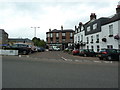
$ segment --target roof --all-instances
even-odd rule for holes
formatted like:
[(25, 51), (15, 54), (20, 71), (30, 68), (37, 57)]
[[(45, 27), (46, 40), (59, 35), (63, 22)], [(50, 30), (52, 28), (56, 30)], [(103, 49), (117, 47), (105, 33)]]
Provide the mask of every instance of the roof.
[(112, 17), (107, 20), (103, 25), (107, 24), (120, 20), (120, 13), (118, 13), (116, 14)]
[(55, 29), (49, 32), (45, 32), (47, 33), (60, 32), (75, 32), (75, 31), (71, 29), (59, 30)]

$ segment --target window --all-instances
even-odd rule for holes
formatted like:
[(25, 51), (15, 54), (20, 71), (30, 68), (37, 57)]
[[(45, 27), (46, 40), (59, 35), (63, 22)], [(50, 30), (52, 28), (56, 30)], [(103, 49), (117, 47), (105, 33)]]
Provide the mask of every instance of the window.
[(65, 33), (62, 33), (62, 36), (65, 36)]
[(73, 37), (73, 33), (70, 33), (70, 37)]
[(71, 44), (73, 41), (73, 39), (70, 39)]
[(99, 34), (97, 34), (96, 37), (96, 43), (99, 43)]
[(97, 47), (97, 52), (99, 52), (100, 48), (98, 44)]
[(90, 26), (88, 27), (87, 28), (87, 32), (91, 31), (90, 30)]
[(56, 39), (56, 43), (59, 43), (59, 39)]
[(97, 29), (97, 23), (93, 25), (93, 30)]
[(89, 46), (87, 46), (87, 49), (89, 49)]
[(50, 37), (53, 37), (53, 35), (54, 34), (50, 33)]
[(62, 42), (65, 42), (65, 39), (62, 39)]
[(80, 36), (78, 36), (78, 41), (80, 41)]
[(109, 36), (113, 36), (113, 25), (109, 25)]
[(81, 41), (83, 41), (83, 35), (81, 35)]
[(92, 51), (94, 51), (94, 46), (91, 46)]
[(89, 38), (87, 36), (87, 45), (89, 42)]
[(59, 33), (56, 33), (56, 37), (59, 37)]
[(113, 45), (107, 45), (108, 50), (109, 49), (113, 49)]
[(93, 43), (93, 36), (91, 36), (91, 43)]

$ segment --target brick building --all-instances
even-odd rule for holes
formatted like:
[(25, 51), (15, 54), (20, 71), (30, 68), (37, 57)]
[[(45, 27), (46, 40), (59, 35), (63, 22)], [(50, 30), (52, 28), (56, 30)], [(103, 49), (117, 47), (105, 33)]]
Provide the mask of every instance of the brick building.
[(64, 31), (62, 26), (61, 25), (61, 30), (54, 29), (54, 30), (49, 29), (49, 32), (46, 32), (46, 39), (48, 47), (51, 48), (49, 47), (54, 47), (54, 46), (58, 47), (62, 50), (63, 50), (68, 47), (68, 46), (73, 45), (74, 41), (74, 30), (70, 29), (65, 29)]

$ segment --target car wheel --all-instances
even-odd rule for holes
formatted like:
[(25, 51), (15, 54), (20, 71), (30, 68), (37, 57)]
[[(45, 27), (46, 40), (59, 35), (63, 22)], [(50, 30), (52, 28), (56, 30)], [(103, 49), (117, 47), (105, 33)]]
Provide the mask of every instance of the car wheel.
[(88, 55), (84, 54), (84, 58), (85, 57)]
[(27, 51), (23, 51), (23, 54), (26, 55), (27, 53)]
[(107, 60), (112, 60), (112, 58), (113, 57), (109, 56), (108, 55)]
[(99, 57), (100, 60), (103, 60), (103, 58)]

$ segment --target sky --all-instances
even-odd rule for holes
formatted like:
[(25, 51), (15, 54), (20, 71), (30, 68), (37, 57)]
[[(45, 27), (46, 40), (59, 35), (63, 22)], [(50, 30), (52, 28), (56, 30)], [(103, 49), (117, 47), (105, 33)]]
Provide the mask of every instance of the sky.
[(0, 0), (0, 29), (4, 29), (9, 35), (9, 38), (27, 38), (31, 39), (34, 37), (34, 33), (35, 29), (30, 27), (39, 27), (41, 28), (36, 28), (36, 37), (46, 40), (46, 33), (47, 31), (48, 33), (49, 29), (56, 29), (60, 30), (61, 28), (61, 24), (63, 27), (63, 29), (73, 29), (73, 31), (76, 24), (78, 27), (79, 22), (82, 22), (83, 24), (90, 20), (90, 14), (92, 13), (96, 13), (97, 17), (97, 18), (104, 17), (108, 17), (114, 15), (116, 12), (116, 8), (120, 0), (78, 0)]

